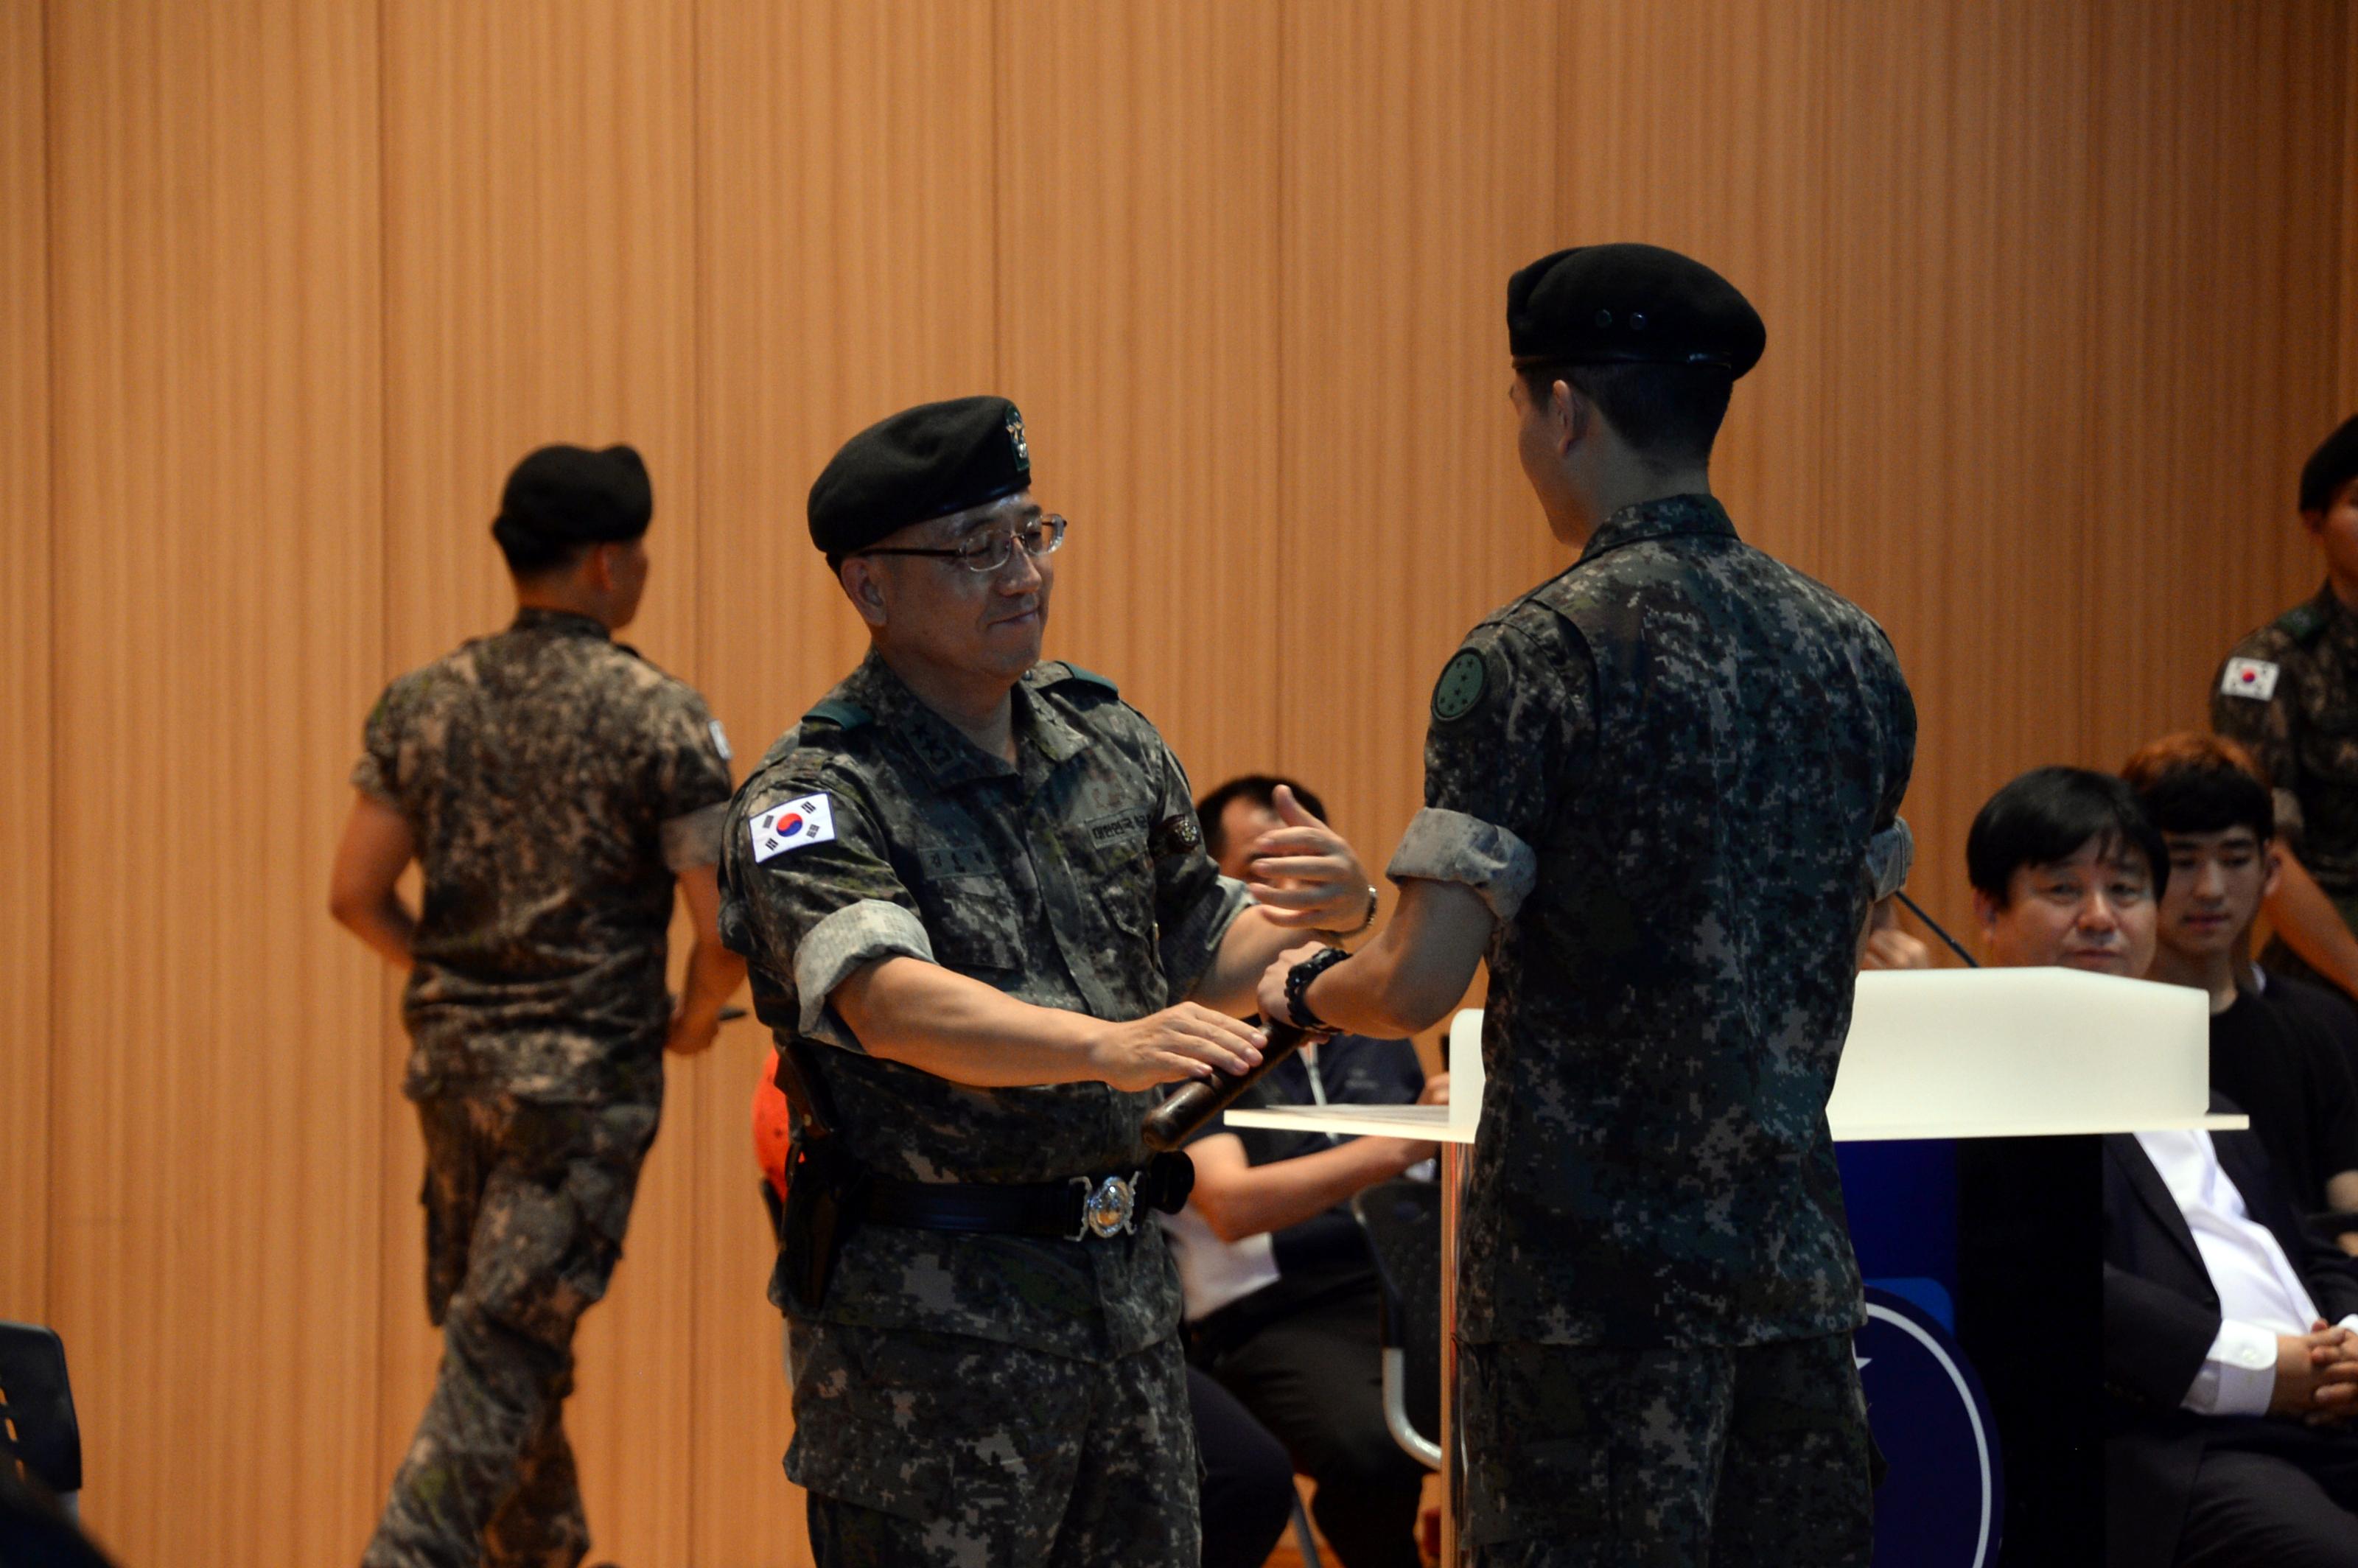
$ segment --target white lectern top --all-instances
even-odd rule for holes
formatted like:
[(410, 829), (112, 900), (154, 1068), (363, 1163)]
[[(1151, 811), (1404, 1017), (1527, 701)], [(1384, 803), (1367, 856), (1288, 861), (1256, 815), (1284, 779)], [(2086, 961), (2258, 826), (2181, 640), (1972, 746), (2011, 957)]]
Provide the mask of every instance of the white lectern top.
[[(2241, 1130), (2247, 1118), (2208, 1114), (2208, 998), (2193, 989), (2093, 975), (2061, 968), (1874, 972), (1859, 976), (1852, 1025), (1827, 1115), (1837, 1141), (2080, 1134), (2191, 1128)], [(1235, 1125), (1472, 1143), (1482, 1094), (1479, 1010), (1456, 1013), (1449, 1035), (1451, 1103), (1446, 1107), (1307, 1106), (1230, 1110)]]

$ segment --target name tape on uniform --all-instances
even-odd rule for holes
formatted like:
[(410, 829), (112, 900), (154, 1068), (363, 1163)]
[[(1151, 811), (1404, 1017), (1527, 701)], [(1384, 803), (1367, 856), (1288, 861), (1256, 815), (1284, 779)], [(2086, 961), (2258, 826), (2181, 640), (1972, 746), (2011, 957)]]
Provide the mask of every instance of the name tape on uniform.
[(776, 806), (754, 817), (748, 826), (756, 865), (784, 852), (833, 840), (837, 836), (833, 826), (830, 797), (823, 792)]
[(2262, 702), (2272, 700), (2279, 677), (2279, 665), (2273, 662), (2236, 656), (2227, 661), (2223, 674), (2221, 688), (2223, 694), (2241, 697)]

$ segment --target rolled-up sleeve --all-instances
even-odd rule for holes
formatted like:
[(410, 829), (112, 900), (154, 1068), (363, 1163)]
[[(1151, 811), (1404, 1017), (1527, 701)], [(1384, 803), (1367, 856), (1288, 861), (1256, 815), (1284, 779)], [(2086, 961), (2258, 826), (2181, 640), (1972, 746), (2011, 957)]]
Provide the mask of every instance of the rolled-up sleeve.
[(1459, 883), (1477, 893), (1501, 925), (1511, 921), (1536, 881), (1538, 858), (1531, 847), (1513, 832), (1464, 813), (1428, 806), (1412, 817), (1386, 871), (1394, 882), (1420, 880)]
[(1569, 625), (1551, 615), (1477, 626), (1443, 669), (1434, 690), (1425, 751), (1425, 805), (1408, 827), (1386, 871), (1393, 881), (1418, 880), (1459, 883), (1477, 893), (1501, 925), (1513, 919), (1538, 880), (1537, 851), (1566, 791), (1577, 788), (1592, 762), (1595, 740), (1595, 665), (1587, 649)]
[(729, 805), (724, 799), (687, 814), (665, 820), (658, 829), (665, 865), (676, 873), (718, 861)]
[(1898, 818), (1889, 827), (1872, 835), (1867, 847), (1867, 868), (1874, 901), (1880, 902), (1893, 896), (1902, 889), (1912, 868), (1915, 848), (1912, 832), (1904, 818)]
[[(914, 898), (892, 867), (883, 834), (853, 783), (819, 764), (752, 778), (730, 808), (721, 848), (724, 935), (768, 980), (788, 992), (800, 1034), (851, 1051), (863, 1047), (827, 1003), (833, 990), (860, 966), (883, 957), (902, 955), (934, 963), (936, 955)], [(786, 848), (754, 827), (772, 808), (790, 803), (802, 806), (806, 821), (826, 823), (825, 834)]]
[(827, 1000), (836, 987), (863, 964), (888, 956), (907, 956), (930, 963), (936, 961), (927, 932), (914, 913), (896, 903), (871, 899), (839, 908), (813, 925), (794, 955), (794, 974), (799, 999), (799, 1029), (816, 1038), (827, 1038)]

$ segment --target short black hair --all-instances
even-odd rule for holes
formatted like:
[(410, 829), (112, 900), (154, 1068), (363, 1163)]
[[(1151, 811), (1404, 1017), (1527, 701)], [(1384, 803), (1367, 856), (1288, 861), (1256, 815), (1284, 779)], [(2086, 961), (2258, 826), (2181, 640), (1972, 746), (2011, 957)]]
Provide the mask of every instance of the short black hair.
[(2266, 844), (2274, 835), (2274, 800), (2264, 773), (2247, 751), (2234, 741), (2213, 735), (2190, 731), (2165, 736), (2140, 749), (2122, 768), (2123, 776), (2136, 791), (2148, 818), (2161, 834), (2217, 834), (2237, 827), (2249, 828), (2260, 843)]
[(1214, 788), (1196, 802), (1195, 808), (1207, 854), (1217, 860), (1226, 847), (1221, 820), (1227, 807), (1240, 797), (1266, 808), (1273, 808), (1274, 791), (1281, 784), (1291, 789), (1303, 808), (1322, 821), (1329, 821), (1324, 803), (1316, 794), (1293, 779), (1277, 775), (1251, 774), (1233, 778)]
[(495, 520), (492, 532), (512, 575), (520, 580), (530, 581), (572, 569), (595, 546), (596, 542), (558, 539), (532, 531), (503, 519)]
[(1534, 406), (1545, 408), (1552, 399), (1553, 383), (1562, 380), (1595, 405), (1612, 427), (1639, 456), (1660, 467), (1707, 460), (1731, 401), (1734, 376), (1726, 366), (1640, 362), (1532, 365), (1520, 372)]
[(1969, 829), (1966, 850), (1969, 881), (1975, 890), (2006, 905), (2013, 873), (2021, 867), (2051, 864), (2067, 860), (2093, 838), (2104, 851), (2133, 849), (2145, 858), (2157, 899), (2166, 888), (2169, 868), (2167, 847), (2127, 782), (2115, 775), (2077, 767), (2048, 766), (2024, 773), (1997, 791), (1981, 809)]

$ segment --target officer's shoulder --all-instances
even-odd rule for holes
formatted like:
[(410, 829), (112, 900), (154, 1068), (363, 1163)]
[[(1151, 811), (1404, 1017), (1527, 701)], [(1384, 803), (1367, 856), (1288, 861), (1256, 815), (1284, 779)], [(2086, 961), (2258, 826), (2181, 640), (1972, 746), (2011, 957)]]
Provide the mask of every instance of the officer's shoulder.
[(1055, 691), (1068, 699), (1089, 703), (1119, 699), (1119, 687), (1112, 679), (1069, 662), (1058, 660), (1038, 663), (1022, 676), (1025, 685), (1035, 690)]
[(755, 814), (777, 801), (821, 789), (843, 791), (856, 780), (859, 758), (847, 754), (841, 741), (846, 729), (833, 715), (806, 718), (779, 737), (752, 767), (735, 794), (733, 814), (742, 816)]
[(1572, 612), (1569, 601), (1578, 564), (1537, 585), (1495, 610), (1468, 633), (1465, 643), (1468, 648), (1493, 647), (1513, 659), (1584, 660), (1589, 655), (1585, 638)]
[(2280, 614), (2263, 633), (2274, 632), (2283, 638), (2288, 648), (2306, 651), (2315, 646), (2328, 629), (2331, 620), (2323, 609), (2313, 600), (2301, 602)]

